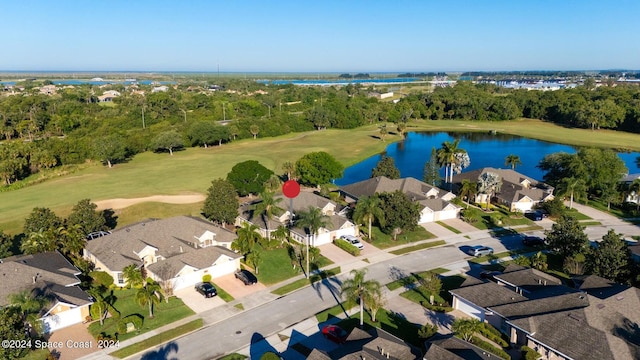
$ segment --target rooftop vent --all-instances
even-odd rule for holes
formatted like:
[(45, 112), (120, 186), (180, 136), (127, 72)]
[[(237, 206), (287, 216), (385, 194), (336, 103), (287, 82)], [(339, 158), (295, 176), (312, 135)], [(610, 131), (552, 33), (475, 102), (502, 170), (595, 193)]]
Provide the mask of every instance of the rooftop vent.
[(597, 307), (598, 309), (602, 309), (606, 306), (605, 305), (601, 303), (602, 304), (598, 304)]
[(576, 321), (580, 322), (581, 320), (581, 319), (572, 313), (571, 313), (567, 316), (570, 318)]
[(624, 299), (624, 296), (617, 296), (616, 299), (618, 301), (620, 301)]

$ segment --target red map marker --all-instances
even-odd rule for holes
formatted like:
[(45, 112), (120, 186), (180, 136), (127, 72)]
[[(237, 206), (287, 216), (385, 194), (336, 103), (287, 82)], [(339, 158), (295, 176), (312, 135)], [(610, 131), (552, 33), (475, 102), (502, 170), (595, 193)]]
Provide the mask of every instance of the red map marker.
[(300, 192), (300, 185), (294, 180), (289, 180), (283, 183), (282, 190), (285, 197), (292, 199), (298, 196)]

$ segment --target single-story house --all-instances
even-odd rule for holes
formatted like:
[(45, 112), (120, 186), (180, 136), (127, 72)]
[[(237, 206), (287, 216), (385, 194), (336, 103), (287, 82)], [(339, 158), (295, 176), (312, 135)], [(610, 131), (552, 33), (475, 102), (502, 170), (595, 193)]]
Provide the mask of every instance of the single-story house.
[(146, 220), (115, 231), (108, 235), (88, 241), (84, 253), (85, 258), (95, 264), (96, 270), (108, 272), (114, 279), (115, 285), (124, 286), (126, 282), (122, 272), (124, 268), (132, 264), (145, 267), (149, 276), (158, 281), (170, 281), (174, 290), (191, 286), (202, 280), (203, 275), (208, 274), (215, 278), (234, 272), (240, 268), (241, 255), (231, 250), (231, 244), (237, 237), (234, 233), (201, 219), (187, 216), (180, 216), (161, 220), (156, 219)]
[[(557, 279), (536, 270), (525, 268), (513, 269), (504, 274), (495, 276), (497, 283), (488, 282), (452, 290), (451, 293), (454, 297), (454, 307), (470, 315), (490, 323), (510, 338), (511, 344), (518, 347), (525, 345), (537, 351), (543, 359), (625, 359), (640, 358), (640, 347), (634, 339), (637, 335), (637, 327), (640, 322), (640, 289), (623, 285), (592, 275), (585, 278), (578, 289), (571, 288), (561, 284)], [(485, 317), (478, 316), (480, 311)]]
[(338, 206), (335, 202), (314, 193), (306, 191), (302, 191), (298, 196), (291, 201), (282, 195), (276, 195), (275, 199), (282, 199), (277, 205), (284, 210), (280, 214), (275, 216), (271, 219), (267, 219), (261, 215), (255, 214), (254, 208), (261, 200), (249, 203), (241, 204), (239, 211), (239, 216), (236, 218), (235, 225), (240, 227), (245, 221), (257, 226), (261, 236), (266, 237), (281, 226), (288, 226), (291, 218), (290, 206), (292, 204), (294, 220), (297, 212), (306, 211), (311, 207), (319, 208), (323, 215), (327, 216), (331, 225), (327, 228), (321, 227), (316, 237), (310, 235), (307, 229), (292, 227), (290, 230), (292, 239), (304, 243), (309, 239), (310, 245), (315, 246), (327, 244), (343, 235), (350, 235), (357, 236), (359, 232), (357, 225), (347, 219), (342, 212), (338, 211)]
[(458, 218), (461, 208), (450, 202), (456, 196), (452, 193), (435, 187), (411, 177), (399, 179), (390, 179), (384, 176), (380, 176), (340, 187), (340, 192), (347, 202), (355, 202), (362, 197), (369, 197), (379, 193), (392, 192), (400, 190), (421, 206), (419, 223), (425, 223), (450, 219)]
[[(458, 193), (463, 179), (473, 182), (477, 182), (481, 175), (489, 172), (497, 174), (501, 180), (501, 184), (494, 197), (500, 203), (507, 206), (513, 212), (517, 211), (522, 212), (530, 211), (536, 204), (553, 199), (553, 187), (510, 169), (499, 169), (488, 167), (462, 173), (453, 176), (454, 190)], [(487, 194), (477, 193), (475, 197), (475, 203), (487, 203)]]
[(325, 360), (336, 359), (340, 360), (373, 359), (384, 360), (388, 359), (401, 360), (415, 360), (422, 359), (422, 355), (421, 350), (411, 345), (389, 333), (379, 328), (374, 328), (368, 331), (355, 327), (349, 334), (344, 343), (333, 350), (327, 352), (317, 349), (313, 349), (306, 359), (311, 360)]
[(0, 260), (0, 275), (1, 279), (0, 294), (0, 307), (10, 306), (10, 296), (26, 291), (35, 296), (40, 296), (46, 298), (46, 303), (40, 314), (44, 327), (44, 332), (49, 333), (65, 327), (81, 323), (90, 315), (89, 308), (94, 299), (79, 287), (80, 281), (77, 276), (82, 272), (56, 251), (26, 255), (22, 255), (5, 258)]
[[(635, 173), (633, 174), (628, 174), (623, 177), (621, 181), (621, 183), (625, 184), (627, 186), (631, 185), (634, 181), (640, 179), (640, 173)], [(640, 200), (640, 193), (639, 195), (636, 191), (632, 191), (628, 193), (627, 194), (625, 198), (625, 202), (638, 203)]]
[(107, 90), (109, 91), (105, 91), (102, 95), (98, 96), (98, 100), (101, 102), (108, 102), (113, 101), (113, 99), (120, 96), (121, 95), (118, 91), (112, 90)]

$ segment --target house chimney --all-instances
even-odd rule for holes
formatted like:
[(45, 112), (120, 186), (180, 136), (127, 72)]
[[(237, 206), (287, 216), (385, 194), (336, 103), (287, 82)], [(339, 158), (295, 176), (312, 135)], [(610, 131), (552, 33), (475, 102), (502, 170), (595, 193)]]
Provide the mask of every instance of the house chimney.
[(183, 254), (183, 249), (181, 245), (179, 248), (181, 254), (182, 252)]

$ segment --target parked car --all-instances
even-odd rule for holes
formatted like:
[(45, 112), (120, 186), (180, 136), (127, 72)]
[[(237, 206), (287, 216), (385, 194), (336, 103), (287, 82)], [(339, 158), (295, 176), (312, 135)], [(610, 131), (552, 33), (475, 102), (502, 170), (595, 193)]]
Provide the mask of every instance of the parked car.
[(215, 287), (210, 283), (206, 282), (207, 283), (197, 283), (195, 286), (195, 290), (200, 293), (206, 298), (210, 298), (217, 295), (217, 291)]
[(359, 249), (364, 249), (364, 245), (362, 244), (358, 238), (352, 235), (343, 235), (339, 237), (341, 238), (340, 239), (344, 240), (350, 243)]
[(476, 257), (493, 254), (494, 250), (490, 247), (483, 246), (477, 245), (478, 246), (474, 246), (469, 249), (468, 254)]
[(480, 274), (480, 278), (485, 279), (487, 279), (495, 282), (496, 281), (495, 277), (503, 274), (499, 271), (482, 271)]
[(525, 217), (529, 218), (531, 220), (535, 221), (539, 221), (543, 219), (543, 213), (540, 211), (531, 211), (533, 212), (529, 212), (525, 213)]
[(329, 339), (334, 342), (339, 343), (344, 343), (348, 335), (346, 331), (340, 327), (336, 325), (327, 325), (322, 328), (322, 333), (324, 337)]
[(523, 240), (522, 241), (523, 245), (532, 247), (541, 246), (546, 246), (545, 242), (542, 238), (535, 236), (524, 236)]
[(234, 276), (238, 279), (242, 281), (245, 285), (252, 285), (257, 283), (257, 278), (250, 271), (243, 269), (235, 272)]

